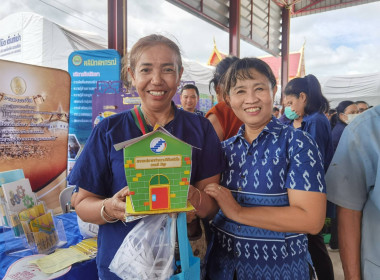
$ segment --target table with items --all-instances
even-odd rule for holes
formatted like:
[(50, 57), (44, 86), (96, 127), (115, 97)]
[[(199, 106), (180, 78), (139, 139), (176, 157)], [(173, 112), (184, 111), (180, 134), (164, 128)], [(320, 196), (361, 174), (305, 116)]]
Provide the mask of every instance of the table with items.
[[(0, 279), (64, 279), (98, 279), (97, 269), (96, 265), (95, 258), (73, 264), (66, 268), (52, 274), (44, 274), (34, 262), (32, 261), (44, 257), (44, 255), (38, 254), (34, 254), (29, 250), (16, 250), (16, 248), (23, 248), (23, 241), (20, 237), (16, 239), (12, 228), (0, 227)], [(55, 251), (57, 252), (63, 248), (68, 248), (84, 241), (78, 227), (77, 216), (75, 212), (71, 212), (53, 217), (55, 220), (63, 225), (65, 237), (68, 242), (63, 245)]]

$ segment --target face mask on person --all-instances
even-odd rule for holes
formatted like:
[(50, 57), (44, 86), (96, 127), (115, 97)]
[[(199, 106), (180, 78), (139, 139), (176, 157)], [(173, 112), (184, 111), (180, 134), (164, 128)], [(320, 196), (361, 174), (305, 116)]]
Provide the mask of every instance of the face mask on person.
[(293, 120), (298, 119), (300, 117), (296, 112), (292, 111), (290, 106), (286, 107), (285, 108), (285, 112), (284, 110), (285, 115), (288, 119)]
[(347, 117), (346, 124), (350, 124), (359, 114), (348, 114), (346, 115)]

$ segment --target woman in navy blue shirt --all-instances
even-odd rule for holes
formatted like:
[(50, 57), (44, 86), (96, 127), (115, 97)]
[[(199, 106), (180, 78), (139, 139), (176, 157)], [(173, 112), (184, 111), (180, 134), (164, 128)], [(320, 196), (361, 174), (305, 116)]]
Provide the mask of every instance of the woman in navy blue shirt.
[[(128, 65), (126, 56), (123, 60), (123, 78), (126, 78), (126, 69), (131, 77), (133, 85), (141, 98), (141, 104), (140, 109), (147, 124), (148, 133), (156, 125), (160, 125), (176, 137), (199, 149), (194, 149), (192, 156), (192, 165), (189, 192), (188, 196), (191, 203), (197, 207), (197, 215), (204, 217), (215, 209), (217, 203), (203, 191), (207, 183), (218, 182), (223, 168), (223, 160), (220, 142), (210, 122), (203, 117), (182, 110), (178, 110), (172, 100), (177, 90), (183, 70), (179, 48), (174, 42), (161, 35), (150, 35), (140, 39), (129, 52)], [(143, 128), (136, 125), (134, 118), (131, 111), (126, 111), (106, 118), (95, 127), (87, 141), (83, 150), (68, 178), (70, 184), (79, 186), (75, 209), (83, 221), (99, 224), (97, 264), (100, 280), (121, 279), (109, 270), (109, 265), (126, 236), (138, 222), (123, 223), (125, 212), (125, 199), (129, 192), (125, 175), (124, 163), (122, 150), (115, 151), (114, 145), (143, 135)]]
[(284, 92), (285, 98), (285, 116), (289, 119), (286, 123), (298, 129), (300, 129), (309, 133), (317, 143), (324, 160), (324, 167), (326, 172), (331, 161), (333, 154), (332, 138), (330, 124), (324, 113), (329, 107), (329, 101), (323, 96), (319, 82), (314, 75), (308, 75), (303, 78), (296, 78), (290, 81), (285, 88)]
[(336, 108), (336, 114), (332, 116), (331, 121), (332, 132), (332, 136), (334, 151), (335, 151), (337, 147), (342, 134), (345, 127), (358, 115), (359, 111), (357, 105), (352, 101), (347, 100), (345, 101), (340, 102)]
[[(333, 149), (331, 129), (330, 124), (324, 112), (328, 111), (329, 103), (322, 93), (320, 83), (314, 75), (308, 75), (304, 77), (292, 79), (287, 85), (284, 90), (285, 100), (285, 115), (289, 120), (287, 123), (295, 128), (308, 132), (316, 142), (324, 160), (324, 169), (326, 173), (334, 153)], [(324, 242), (324, 239), (321, 233), (314, 235), (308, 235), (309, 243), (309, 250), (317, 273), (318, 279), (323, 279), (330, 280), (334, 279), (333, 266)], [(333, 206), (329, 205), (327, 210), (328, 216), (332, 215), (333, 210)]]
[(273, 101), (277, 88), (275, 76), (269, 66), (264, 62), (256, 58), (242, 58), (233, 63), (228, 70), (223, 81), (223, 94), (237, 117), (244, 123), (236, 135), (226, 140), (222, 144), (227, 163), (226, 169), (222, 174), (221, 183), (207, 185), (205, 191), (216, 200), (221, 209), (212, 221), (213, 238), (207, 265), (207, 278), (220, 280), (243, 279), (263, 279), (267, 280), (286, 279), (309, 279), (313, 271), (308, 250), (308, 241), (305, 233), (318, 233), (322, 227), (325, 219), (326, 201), (323, 162), (315, 142), (307, 133), (283, 124), (272, 115)]

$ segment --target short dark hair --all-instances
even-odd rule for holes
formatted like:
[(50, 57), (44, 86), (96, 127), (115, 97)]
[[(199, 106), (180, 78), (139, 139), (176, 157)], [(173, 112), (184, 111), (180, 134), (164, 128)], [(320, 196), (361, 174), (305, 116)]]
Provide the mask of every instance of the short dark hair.
[(338, 114), (343, 113), (344, 113), (347, 107), (353, 104), (357, 104), (356, 103), (350, 100), (344, 100), (346, 101), (341, 101), (336, 108), (336, 110)]
[(279, 108), (275, 107), (273, 107), (272, 112), (279, 112), (280, 111)]
[(338, 123), (339, 119), (339, 114), (344, 112), (348, 106), (355, 104), (354, 102), (349, 100), (344, 100), (346, 101), (341, 101), (335, 109), (336, 109), (336, 114), (332, 115), (330, 122), (332, 128), (334, 128), (337, 123)]
[(272, 89), (277, 85), (277, 82), (274, 74), (270, 67), (267, 63), (260, 59), (251, 57), (239, 59), (232, 63), (225, 74), (224, 74), (222, 79), (223, 97), (225, 101), (228, 94), (231, 88), (235, 86), (238, 80), (253, 79), (252, 75), (250, 71), (251, 69), (255, 69), (260, 73), (267, 77), (271, 85)]
[(184, 90), (190, 89), (194, 89), (195, 90), (198, 97), (199, 97), (199, 91), (197, 87), (195, 85), (191, 84), (186, 84), (186, 85), (182, 87), (180, 94), (180, 95), (182, 94)]

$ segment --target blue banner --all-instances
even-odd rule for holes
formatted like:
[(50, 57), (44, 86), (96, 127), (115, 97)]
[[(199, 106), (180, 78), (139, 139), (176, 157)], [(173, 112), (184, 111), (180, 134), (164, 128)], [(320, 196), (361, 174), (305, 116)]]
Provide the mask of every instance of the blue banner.
[(70, 108), (69, 131), (68, 156), (68, 172), (70, 171), (75, 161), (79, 155), (93, 127), (93, 109), (92, 98), (99, 81), (104, 81), (111, 82), (120, 80), (121, 61), (119, 53), (115, 50), (108, 49), (106, 50), (96, 50), (76, 51), (71, 54), (68, 61), (68, 71), (71, 77), (71, 89)]

